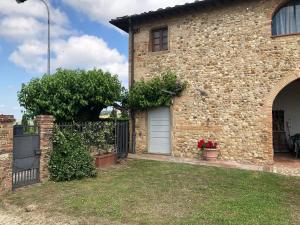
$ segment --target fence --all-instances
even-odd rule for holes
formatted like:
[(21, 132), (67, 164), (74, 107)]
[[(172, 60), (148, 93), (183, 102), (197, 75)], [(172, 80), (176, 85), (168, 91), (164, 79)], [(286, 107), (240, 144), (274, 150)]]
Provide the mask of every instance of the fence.
[[(53, 131), (54, 119), (52, 115), (36, 116), (36, 126), (13, 126), (15, 120), (13, 116), (7, 115), (0, 115), (0, 195), (15, 188), (33, 183), (47, 181), (49, 177), (48, 163), (50, 154), (53, 149)], [(112, 151), (116, 152), (121, 159), (127, 157), (129, 145), (129, 128), (128, 121), (102, 121), (97, 123), (69, 124), (62, 124), (56, 125), (56, 129), (64, 130), (65, 129), (80, 133), (92, 151), (100, 152)]]
[(129, 144), (129, 128), (128, 121), (101, 121), (97, 122), (75, 123), (63, 123), (55, 125), (57, 130), (63, 131), (67, 130), (73, 132), (79, 133), (88, 147), (92, 154), (99, 154), (101, 155), (106, 153), (115, 152), (117, 153), (119, 158), (126, 158), (128, 154)]

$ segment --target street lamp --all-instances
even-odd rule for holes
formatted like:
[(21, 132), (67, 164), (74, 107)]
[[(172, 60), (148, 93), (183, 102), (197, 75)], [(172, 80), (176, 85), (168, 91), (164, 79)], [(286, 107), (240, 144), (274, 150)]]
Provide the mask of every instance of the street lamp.
[[(47, 0), (39, 0), (46, 6), (48, 17), (48, 63), (47, 72), (49, 76), (50, 74), (50, 56), (51, 58), (50, 53), (50, 10), (48, 5), (46, 1)], [(20, 4), (21, 3), (23, 3), (28, 0), (16, 0), (16, 2)]]

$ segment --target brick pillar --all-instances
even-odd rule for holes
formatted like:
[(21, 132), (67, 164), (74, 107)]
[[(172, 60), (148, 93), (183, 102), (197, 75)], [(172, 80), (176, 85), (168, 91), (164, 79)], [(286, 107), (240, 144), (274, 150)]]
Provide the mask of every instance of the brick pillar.
[(15, 121), (14, 117), (10, 115), (0, 115), (0, 194), (2, 194), (8, 191), (12, 191), (12, 171), (13, 151), (13, 125)]
[(53, 149), (53, 135), (54, 121), (54, 117), (49, 115), (41, 115), (36, 117), (36, 120), (39, 131), (40, 139), (40, 148), (41, 152), (40, 167), (40, 181), (43, 182), (48, 180), (49, 178), (48, 163), (50, 154)]

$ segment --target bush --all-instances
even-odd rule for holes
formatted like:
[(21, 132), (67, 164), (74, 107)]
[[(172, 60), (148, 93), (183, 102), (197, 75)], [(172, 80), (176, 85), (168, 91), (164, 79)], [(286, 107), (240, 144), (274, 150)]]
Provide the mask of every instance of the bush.
[(57, 129), (56, 127), (54, 135), (54, 142), (53, 140), (54, 148), (51, 154), (49, 164), (49, 168), (51, 180), (56, 181), (68, 181), (90, 177), (96, 177), (96, 172), (95, 165), (81, 134), (68, 129), (62, 130)]

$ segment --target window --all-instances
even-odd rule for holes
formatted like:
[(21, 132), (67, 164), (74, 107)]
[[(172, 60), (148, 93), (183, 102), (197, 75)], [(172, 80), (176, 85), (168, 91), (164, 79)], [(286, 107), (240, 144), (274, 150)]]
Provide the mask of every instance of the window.
[(283, 35), (296, 33), (300, 33), (300, 0), (292, 0), (281, 8), (280, 8), (273, 17), (272, 22), (272, 35), (276, 36), (277, 35)]
[(168, 50), (168, 28), (160, 28), (162, 29), (158, 29), (152, 30), (151, 35), (152, 47), (152, 51), (155, 52)]

